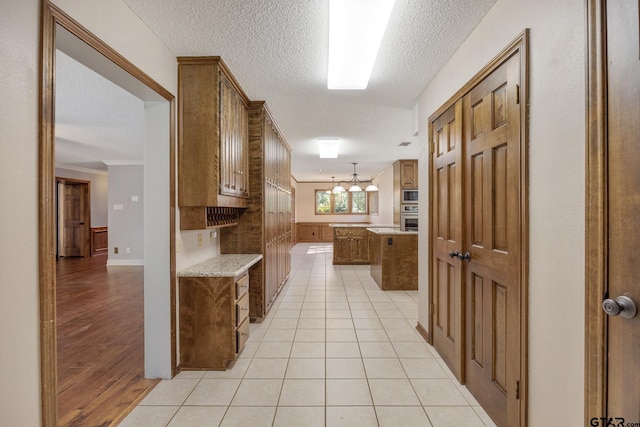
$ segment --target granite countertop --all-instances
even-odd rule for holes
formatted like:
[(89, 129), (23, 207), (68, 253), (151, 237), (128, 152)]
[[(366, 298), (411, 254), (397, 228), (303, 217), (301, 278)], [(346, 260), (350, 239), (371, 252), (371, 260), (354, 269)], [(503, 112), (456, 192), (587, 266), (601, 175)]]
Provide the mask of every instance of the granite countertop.
[(262, 254), (222, 254), (216, 257), (211, 258), (187, 268), (183, 269), (178, 272), (178, 277), (233, 277), (239, 275), (263, 258)]
[(367, 228), (367, 230), (377, 234), (384, 235), (400, 234), (405, 235), (418, 235), (418, 231), (403, 231), (398, 228), (382, 227), (369, 227), (371, 228)]

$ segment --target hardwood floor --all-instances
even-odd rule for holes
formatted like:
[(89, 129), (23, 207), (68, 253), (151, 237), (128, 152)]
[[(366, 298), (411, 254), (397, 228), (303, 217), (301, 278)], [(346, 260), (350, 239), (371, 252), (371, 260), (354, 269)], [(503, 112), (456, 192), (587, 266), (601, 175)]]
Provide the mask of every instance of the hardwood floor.
[(61, 258), (57, 263), (57, 288), (58, 404), (58, 426), (102, 426), (115, 425), (157, 384), (158, 380), (145, 380), (144, 372), (143, 267), (106, 267), (106, 255), (88, 258)]

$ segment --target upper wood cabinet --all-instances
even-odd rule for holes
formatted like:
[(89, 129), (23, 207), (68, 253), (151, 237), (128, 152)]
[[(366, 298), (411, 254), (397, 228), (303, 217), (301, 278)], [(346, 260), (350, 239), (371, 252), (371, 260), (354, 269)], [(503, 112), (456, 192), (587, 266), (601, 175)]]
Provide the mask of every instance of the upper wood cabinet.
[(249, 195), (248, 168), (248, 108), (249, 100), (220, 57), (178, 57), (178, 138), (179, 150), (178, 155), (179, 191), (178, 198), (180, 207), (247, 207), (246, 199)]
[(400, 184), (402, 188), (418, 188), (418, 164), (417, 160), (399, 160), (400, 174)]

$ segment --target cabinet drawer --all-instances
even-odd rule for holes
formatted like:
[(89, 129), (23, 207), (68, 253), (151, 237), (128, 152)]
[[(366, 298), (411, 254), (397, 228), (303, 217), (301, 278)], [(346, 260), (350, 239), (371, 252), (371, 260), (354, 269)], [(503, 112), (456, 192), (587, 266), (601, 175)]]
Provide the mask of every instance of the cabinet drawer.
[(238, 299), (248, 292), (249, 288), (249, 278), (248, 274), (239, 279), (236, 283), (236, 294), (235, 298)]
[(237, 354), (242, 351), (249, 336), (249, 320), (245, 318), (245, 321), (237, 328), (236, 333), (236, 352)]
[(245, 294), (236, 304), (236, 326), (240, 325), (244, 320), (246, 320), (249, 314), (249, 295)]

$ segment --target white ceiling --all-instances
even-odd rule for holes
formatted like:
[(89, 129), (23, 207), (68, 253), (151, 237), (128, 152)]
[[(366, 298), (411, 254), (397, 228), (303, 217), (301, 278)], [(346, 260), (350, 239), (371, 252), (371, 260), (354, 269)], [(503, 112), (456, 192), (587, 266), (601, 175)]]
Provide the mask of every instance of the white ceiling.
[[(292, 173), (298, 181), (330, 181), (333, 174), (338, 179), (349, 178), (353, 168), (350, 162), (358, 162), (358, 172), (363, 179), (378, 174), (398, 158), (416, 158), (420, 150), (413, 111), (417, 97), (495, 2), (495, 0), (396, 0), (368, 87), (365, 91), (329, 91), (326, 87), (328, 32), (328, 0), (122, 0), (177, 56), (218, 55), (222, 57), (250, 99), (267, 101), (284, 136), (292, 148)], [(88, 116), (88, 106), (78, 107), (56, 105), (57, 114), (73, 125), (83, 126), (71, 116), (85, 119), (87, 134), (98, 127)], [(337, 137), (341, 139), (339, 159), (318, 159), (318, 137)], [(83, 90), (80, 76), (68, 88), (70, 100)], [(128, 123), (114, 117), (113, 125), (119, 128), (108, 136), (128, 132)], [(96, 117), (105, 120), (109, 113), (101, 110)], [(413, 142), (407, 147), (398, 147), (404, 141)], [(60, 136), (73, 141), (77, 137)], [(77, 138), (84, 135), (78, 130)]]

